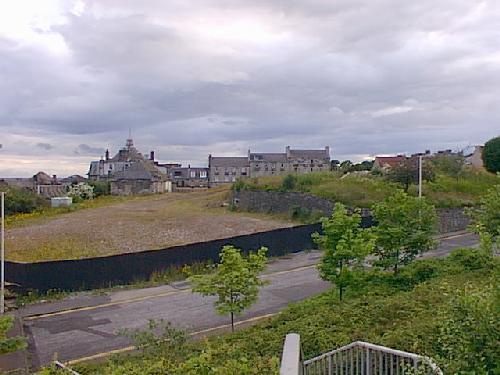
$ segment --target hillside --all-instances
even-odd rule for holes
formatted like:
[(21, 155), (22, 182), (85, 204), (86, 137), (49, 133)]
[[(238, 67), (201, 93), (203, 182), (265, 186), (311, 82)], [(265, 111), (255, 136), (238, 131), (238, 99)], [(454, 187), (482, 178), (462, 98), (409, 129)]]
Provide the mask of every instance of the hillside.
[[(284, 183), (285, 176), (262, 177), (236, 183), (234, 189), (245, 189), (293, 191), (308, 193), (337, 202), (337, 201), (353, 207), (369, 207), (374, 204), (393, 194), (395, 190), (402, 187), (396, 183), (390, 181), (384, 177), (367, 173), (354, 173), (346, 175), (336, 172), (329, 172), (325, 173), (314, 173), (298, 175), (293, 175), (293, 183)], [(500, 183), (500, 178), (490, 173), (479, 171), (464, 171), (458, 179), (438, 173), (433, 181), (424, 181), (423, 188), (423, 194), (437, 207), (458, 207), (474, 205), (478, 200), (491, 186)], [(416, 185), (410, 185), (409, 194), (417, 195), (417, 189)]]

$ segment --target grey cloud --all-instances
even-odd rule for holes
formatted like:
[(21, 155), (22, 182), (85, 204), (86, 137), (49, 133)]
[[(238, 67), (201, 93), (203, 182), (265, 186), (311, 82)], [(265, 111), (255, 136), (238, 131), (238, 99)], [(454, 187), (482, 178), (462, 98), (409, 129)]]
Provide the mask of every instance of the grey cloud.
[(37, 142), (36, 147), (40, 148), (44, 150), (50, 150), (54, 148), (54, 146), (48, 143), (38, 143)]
[[(265, 151), (283, 148), (286, 144), (308, 147), (332, 146), (334, 156), (414, 151), (456, 143), (480, 143), (499, 132), (500, 108), (496, 105), (500, 92), (500, 42), (496, 28), (500, 5), (492, 0), (480, 3), (456, 0), (407, 2), (384, 0), (244, 1), (211, 0), (202, 3), (188, 0), (171, 2), (110, 0), (106, 2), (90, 1), (82, 16), (67, 15), (68, 23), (51, 29), (63, 37), (69, 51), (67, 56), (55, 56), (38, 47), (0, 39), (0, 127), (28, 128), (55, 137), (72, 139), (70, 149), (81, 155), (97, 156), (104, 152), (103, 148), (87, 146), (96, 142), (114, 149), (122, 146), (130, 127), (141, 151), (158, 148), (180, 159), (205, 162), (204, 154), (261, 148)], [(199, 19), (212, 19), (217, 26), (227, 26), (238, 20), (257, 19), (271, 39), (257, 39), (258, 31), (239, 40), (237, 34), (246, 32), (238, 29), (216, 42), (211, 39), (209, 29), (194, 29)]]
[(80, 155), (90, 155), (94, 156), (99, 155), (103, 155), (105, 151), (105, 148), (93, 147), (86, 144), (80, 144), (74, 151), (75, 154)]

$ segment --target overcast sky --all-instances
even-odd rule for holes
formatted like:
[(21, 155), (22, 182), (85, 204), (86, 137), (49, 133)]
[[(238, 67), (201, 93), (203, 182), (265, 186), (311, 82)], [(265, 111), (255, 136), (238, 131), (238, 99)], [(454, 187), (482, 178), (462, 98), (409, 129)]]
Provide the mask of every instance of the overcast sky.
[(245, 155), (247, 150), (281, 152), (287, 144), (295, 148), (321, 148), (330, 144), (332, 158), (358, 160), (375, 155), (461, 147), (482, 142), (500, 133), (500, 1), (462, 0), (310, 0), (195, 0), (100, 0), (92, 1), (14, 0), (0, 2), (0, 144), (0, 176), (30, 176), (40, 170), (59, 175), (86, 174), (90, 160), (98, 159), (108, 147), (113, 155), (125, 142), (130, 128), (137, 148), (145, 154), (154, 149), (159, 160), (206, 165), (208, 155)]

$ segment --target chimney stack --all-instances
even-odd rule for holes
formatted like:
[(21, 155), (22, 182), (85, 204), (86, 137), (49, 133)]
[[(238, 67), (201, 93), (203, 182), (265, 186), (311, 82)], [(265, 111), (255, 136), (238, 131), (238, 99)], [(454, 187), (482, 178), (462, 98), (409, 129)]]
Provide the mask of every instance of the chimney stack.
[(107, 162), (110, 158), (109, 155), (109, 151), (110, 150), (106, 149), (105, 155), (105, 159)]
[(286, 146), (286, 157), (289, 158), (290, 158), (290, 146)]
[(154, 151), (150, 151), (150, 160), (153, 161), (155, 160), (155, 153)]
[(325, 152), (328, 158), (330, 158), (330, 150), (329, 146), (325, 146)]

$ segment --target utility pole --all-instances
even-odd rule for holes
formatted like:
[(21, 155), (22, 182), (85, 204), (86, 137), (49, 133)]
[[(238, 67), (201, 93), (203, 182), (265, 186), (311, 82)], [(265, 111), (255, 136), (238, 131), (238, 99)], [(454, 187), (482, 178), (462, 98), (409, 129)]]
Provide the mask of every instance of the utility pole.
[(419, 184), (418, 189), (418, 194), (420, 199), (422, 196), (422, 155), (419, 155), (419, 169), (418, 171), (419, 175), (418, 182)]
[(5, 309), (4, 297), (5, 287), (5, 240), (4, 236), (5, 228), (5, 222), (4, 218), (5, 214), (5, 192), (1, 192), (1, 241), (0, 239), (1, 245), (1, 279), (0, 302), (0, 313), (4, 315)]

